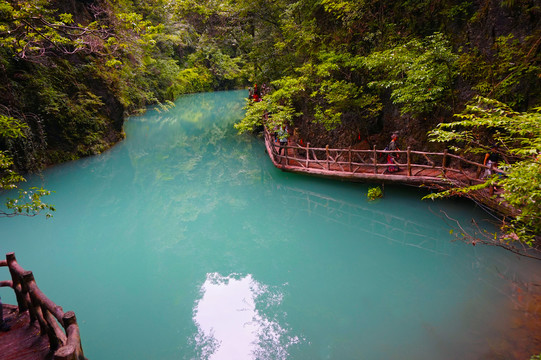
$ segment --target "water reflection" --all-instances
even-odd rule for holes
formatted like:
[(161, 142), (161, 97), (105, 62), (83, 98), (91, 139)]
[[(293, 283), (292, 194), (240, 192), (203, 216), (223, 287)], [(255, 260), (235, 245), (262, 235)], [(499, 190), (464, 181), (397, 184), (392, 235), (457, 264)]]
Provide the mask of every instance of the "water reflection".
[(282, 293), (258, 282), (249, 274), (245, 276), (234, 274), (224, 277), (217, 273), (208, 273), (200, 291), (201, 295), (194, 308), (193, 319), (198, 329), (194, 340), (200, 359), (286, 359), (288, 355), (288, 347), (299, 342), (299, 338), (290, 336), (287, 330), (279, 322), (277, 314), (270, 319), (270, 315), (282, 302)]

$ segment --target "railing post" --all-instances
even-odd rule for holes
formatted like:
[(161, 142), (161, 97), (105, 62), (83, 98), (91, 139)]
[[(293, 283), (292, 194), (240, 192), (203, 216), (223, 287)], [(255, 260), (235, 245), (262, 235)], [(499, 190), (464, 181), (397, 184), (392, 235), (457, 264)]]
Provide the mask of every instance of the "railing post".
[(442, 163), (442, 172), (445, 177), (446, 175), (446, 166), (447, 154), (448, 150), (446, 149), (444, 149)]
[(289, 141), (288, 141), (285, 146), (284, 144), (285, 161), (286, 165), (290, 165), (288, 163), (288, 147)]
[(374, 173), (375, 174), (377, 174), (377, 155), (376, 144), (375, 146), (374, 144), (373, 149), (374, 154), (373, 157)]
[(306, 168), (310, 167), (309, 166), (309, 148), (310, 144), (311, 143), (307, 142), (306, 149)]
[(278, 161), (278, 154), (275, 147), (275, 144), (271, 135), (268, 132), (268, 136), (269, 142), (271, 147), (272, 157), (274, 161)]
[(411, 149), (409, 145), (407, 148), (407, 170), (408, 176), (410, 176), (412, 175), (411, 168)]
[(352, 153), (351, 146), (349, 146), (348, 151), (348, 156), (349, 168), (349, 172), (352, 172)]
[(15, 292), (18, 307), (20, 314), (28, 309), (28, 305), (26, 302), (26, 298), (23, 292), (21, 280), (19, 276), (13, 268), (12, 264), (16, 263), (16, 259), (15, 254), (12, 252), (6, 254), (6, 258), (9, 270), (12, 278), (13, 288)]
[(85, 359), (82, 347), (82, 344), (79, 329), (74, 311), (69, 311), (64, 314), (63, 319), (63, 325), (67, 335), (68, 335), (68, 345), (73, 345), (75, 348), (76, 359), (81, 360)]
[(329, 159), (329, 145), (326, 145), (326, 158), (327, 170), (330, 170)]
[(57, 350), (54, 354), (54, 360), (77, 360), (76, 355), (75, 347), (73, 345), (69, 344), (64, 346)]
[(24, 271), (21, 277), (21, 283), (23, 291), (23, 294), (26, 294), (25, 297), (28, 296), (28, 300), (27, 304), (31, 321), (31, 322), (38, 321), (43, 332), (45, 330), (42, 325), (42, 322), (33, 303), (32, 296), (30, 293), (30, 284), (34, 281), (34, 277), (32, 271)]
[(56, 350), (60, 346), (60, 342), (54, 329), (51, 325), (53, 324), (49, 322), (55, 318), (49, 312), (45, 306), (41, 305), (39, 300), (36, 299), (36, 304), (43, 318), (43, 325), (44, 329), (42, 329), (42, 333), (45, 332), (49, 338), (49, 342), (51, 350)]

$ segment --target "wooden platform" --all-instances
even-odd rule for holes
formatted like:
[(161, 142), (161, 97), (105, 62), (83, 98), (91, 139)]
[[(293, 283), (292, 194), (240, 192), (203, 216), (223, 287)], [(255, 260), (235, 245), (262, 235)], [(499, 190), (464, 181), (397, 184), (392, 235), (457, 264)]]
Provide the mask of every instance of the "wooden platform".
[(0, 360), (48, 359), (63, 360), (87, 360), (84, 356), (76, 317), (73, 311), (64, 312), (62, 308), (49, 299), (38, 287), (32, 272), (26, 270), (18, 264), (14, 252), (6, 253), (6, 260), (0, 260), (0, 267), (8, 267), (12, 280), (0, 280), (0, 287), (8, 287), (13, 290), (17, 301), (17, 306), (9, 305), (2, 305), (1, 309), (4, 319), (4, 323), (0, 332)]
[[(350, 148), (345, 149), (315, 148), (308, 146), (301, 146), (294, 141), (289, 141), (286, 146), (281, 146), (266, 128), (264, 134), (266, 150), (274, 166), (283, 171), (341, 180), (381, 184), (386, 183), (391, 183), (435, 189), (440, 191), (449, 189), (482, 184), (486, 181), (480, 177), (487, 168), (487, 166), (447, 152), (436, 153), (411, 150), (412, 149), (394, 151), (371, 149), (362, 150)], [(518, 212), (503, 201), (496, 190), (493, 194), (489, 188), (484, 188), (469, 193), (467, 197), (487, 207), (501, 216), (516, 216)], [(390, 164), (382, 163), (381, 159), (386, 157), (390, 153), (400, 156), (400, 160), (393, 163), (398, 166), (399, 170), (395, 172), (389, 172)]]
[(37, 322), (34, 324), (30, 324), (30, 320), (28, 312), (19, 314), (16, 306), (4, 304), (2, 307), (4, 322), (9, 327), (9, 331), (0, 332), (0, 360), (39, 360), (52, 359), (53, 355), (50, 351), (48, 339), (46, 335), (40, 334), (39, 326)]
[[(438, 189), (464, 185), (472, 185), (484, 182), (477, 177), (476, 171), (457, 169), (445, 165), (446, 161), (444, 157), (459, 159), (459, 157), (449, 154), (439, 153), (411, 152), (417, 154), (421, 153), (432, 164), (402, 163), (397, 163), (399, 170), (392, 173), (388, 172), (389, 165), (374, 160), (385, 156), (390, 151), (380, 150), (365, 150), (314, 148), (302, 147), (295, 143), (290, 143), (285, 147), (285, 151), (280, 155), (280, 145), (272, 139), (270, 134), (266, 130), (265, 135), (265, 143), (267, 152), (271, 160), (276, 167), (284, 171), (322, 177), (352, 181), (380, 183), (395, 183), (429, 187)], [(427, 154), (441, 157), (440, 165), (428, 158)], [(405, 151), (395, 151), (402, 154), (401, 160), (410, 155)]]

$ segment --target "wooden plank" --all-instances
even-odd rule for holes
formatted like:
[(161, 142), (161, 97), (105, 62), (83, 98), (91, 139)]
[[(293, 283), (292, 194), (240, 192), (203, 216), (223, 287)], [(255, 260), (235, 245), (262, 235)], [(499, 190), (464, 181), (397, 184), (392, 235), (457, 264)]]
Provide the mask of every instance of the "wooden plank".
[(40, 334), (39, 328), (35, 325), (30, 324), (30, 320), (28, 312), (18, 313), (16, 306), (3, 304), (2, 309), (5, 323), (10, 327), (9, 331), (4, 332), (0, 332), (0, 358), (3, 360), (40, 360), (51, 359), (48, 337), (44, 334)]

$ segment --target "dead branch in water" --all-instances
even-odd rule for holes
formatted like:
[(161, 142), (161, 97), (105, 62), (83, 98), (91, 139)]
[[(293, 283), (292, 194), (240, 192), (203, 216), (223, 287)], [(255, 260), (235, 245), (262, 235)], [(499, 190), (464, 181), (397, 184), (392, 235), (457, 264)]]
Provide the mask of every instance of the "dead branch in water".
[[(541, 260), (541, 252), (537, 249), (529, 247), (517, 241), (512, 243), (503, 242), (496, 236), (493, 237), (488, 235), (486, 230), (482, 230), (476, 221), (472, 218), (472, 222), (476, 229), (475, 234), (486, 234), (484, 238), (470, 233), (470, 231), (464, 229), (459, 220), (452, 218), (445, 211), (441, 210), (439, 211), (444, 215), (444, 219), (449, 225), (452, 228), (458, 229), (465, 243), (475, 246), (478, 244), (500, 247), (515, 254), (537, 260)], [(454, 226), (448, 223), (448, 221), (454, 222)], [(535, 251), (536, 255), (530, 254)]]

